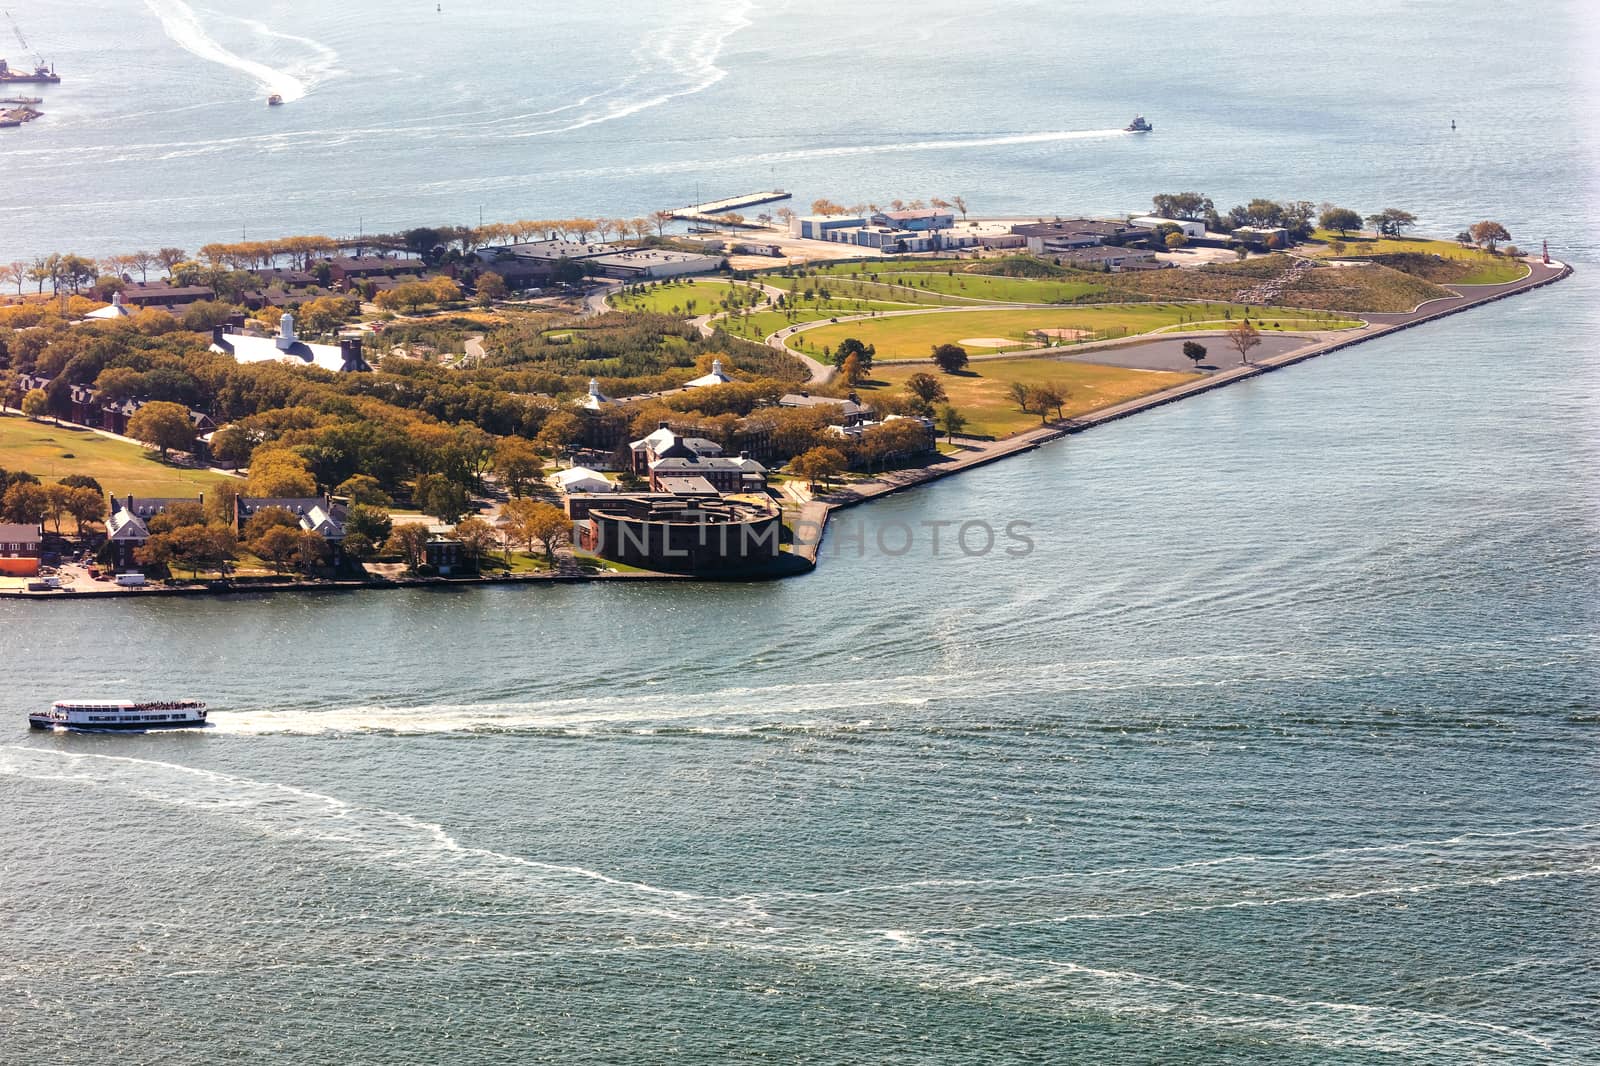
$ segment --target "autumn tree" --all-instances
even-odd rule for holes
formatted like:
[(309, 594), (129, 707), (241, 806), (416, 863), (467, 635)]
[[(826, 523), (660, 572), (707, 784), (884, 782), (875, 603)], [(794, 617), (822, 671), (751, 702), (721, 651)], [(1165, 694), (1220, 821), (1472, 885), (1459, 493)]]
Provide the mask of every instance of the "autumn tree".
[(333, 493), (346, 498), (352, 504), (380, 508), (390, 507), (393, 503), (391, 495), (384, 491), (378, 479), (366, 474), (355, 474), (339, 483)]
[(1058, 420), (1062, 415), (1062, 409), (1069, 396), (1067, 390), (1053, 383), (1045, 382), (1030, 388), (1029, 393), (1030, 406), (1040, 415), (1042, 425), (1046, 421), (1049, 411), (1053, 409)]
[(543, 468), (543, 460), (530, 442), (521, 437), (509, 436), (500, 439), (494, 446), (493, 466), (501, 481), (514, 496), (522, 496), (530, 482), (537, 478)]
[(128, 421), (127, 430), (129, 436), (158, 448), (164, 460), (171, 449), (190, 450), (194, 447), (195, 431), (188, 410), (179, 404), (162, 401), (153, 401), (142, 406)]
[(1031, 410), (1030, 404), (1032, 399), (1030, 389), (1024, 382), (1014, 381), (1007, 385), (1007, 395), (1017, 406), (1020, 412), (1026, 413)]
[(460, 542), (471, 561), (473, 568), (477, 569), (482, 555), (495, 547), (498, 542), (498, 535), (494, 527), (484, 519), (475, 516), (464, 519), (456, 525), (451, 535), (456, 540)]
[(847, 356), (840, 367), (840, 375), (848, 386), (854, 387), (867, 377), (861, 365), (860, 358), (855, 353)]
[(347, 536), (354, 535), (364, 537), (372, 546), (385, 542), (393, 531), (394, 525), (389, 511), (381, 507), (355, 504), (347, 509), (344, 525)]
[(408, 523), (396, 526), (384, 545), (384, 551), (389, 554), (401, 556), (408, 571), (416, 572), (426, 559), (427, 546), (432, 536), (425, 525), (418, 523)]
[(1185, 246), (1188, 242), (1188, 238), (1180, 231), (1176, 231), (1166, 233), (1163, 242), (1168, 251), (1175, 251)]
[(805, 478), (814, 490), (819, 482), (825, 484), (844, 471), (848, 466), (848, 461), (844, 454), (835, 448), (827, 446), (816, 446), (791, 461), (791, 467), (797, 476)]
[(1318, 226), (1325, 231), (1338, 232), (1342, 238), (1351, 231), (1360, 229), (1362, 216), (1355, 210), (1330, 205), (1322, 209), (1318, 219)]
[(31, 419), (38, 419), (48, 414), (49, 407), (48, 396), (42, 389), (35, 388), (29, 390), (23, 397), (21, 401), (21, 409), (24, 415)]
[(508, 288), (502, 276), (493, 272), (486, 272), (479, 276), (476, 282), (476, 296), (480, 306), (489, 307), (496, 301), (505, 299), (508, 294)]
[(283, 525), (274, 525), (267, 529), (259, 536), (249, 541), (249, 547), (251, 552), (271, 565), (275, 573), (282, 574), (285, 566), (299, 553), (302, 543), (302, 530)]
[(1472, 240), (1491, 254), (1495, 253), (1498, 242), (1511, 240), (1511, 235), (1503, 225), (1495, 221), (1485, 220), (1473, 224), (1469, 230)]
[(572, 522), (563, 509), (553, 504), (540, 502), (528, 510), (525, 528), (531, 539), (537, 539), (542, 545), (547, 561), (553, 565), (556, 551), (562, 546), (571, 542)]
[(943, 385), (935, 375), (925, 372), (919, 371), (909, 376), (904, 383), (906, 390), (927, 405), (947, 399), (947, 395)]
[(280, 447), (268, 448), (262, 445), (251, 455), (246, 487), (249, 495), (257, 497), (306, 498), (315, 495), (317, 486), (305, 458), (293, 451)]
[(1249, 363), (1249, 352), (1261, 343), (1260, 331), (1247, 319), (1236, 324), (1226, 331), (1226, 338), (1229, 344), (1238, 352), (1241, 364)]
[(1417, 220), (1415, 215), (1397, 208), (1387, 208), (1379, 212), (1369, 215), (1366, 220), (1383, 237), (1400, 238), (1406, 230), (1413, 227)]
[(969, 363), (968, 353), (961, 346), (951, 343), (945, 343), (933, 346), (931, 358), (941, 371), (947, 374), (955, 374), (964, 369)]
[(36, 482), (13, 482), (8, 488), (0, 505), (0, 512), (7, 522), (34, 525), (42, 523), (49, 507), (48, 491)]

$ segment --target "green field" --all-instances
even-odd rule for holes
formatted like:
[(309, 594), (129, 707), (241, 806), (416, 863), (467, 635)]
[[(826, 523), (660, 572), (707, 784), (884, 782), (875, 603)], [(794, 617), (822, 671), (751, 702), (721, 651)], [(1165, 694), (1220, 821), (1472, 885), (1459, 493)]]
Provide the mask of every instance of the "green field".
[(613, 308), (626, 311), (640, 311), (687, 316), (714, 313), (723, 309), (720, 301), (747, 303), (758, 296), (745, 285), (736, 285), (725, 281), (683, 282), (666, 283), (648, 288), (643, 293), (620, 292), (610, 297), (608, 301)]
[[(1297, 332), (1327, 330), (1342, 330), (1359, 328), (1364, 324), (1358, 320), (1336, 317), (1322, 319), (1300, 318), (1266, 319), (1251, 318), (1251, 323), (1263, 332)], [(1191, 322), (1163, 328), (1156, 333), (1173, 333), (1189, 331), (1219, 331), (1232, 328), (1238, 322), (1227, 320), (1215, 320), (1206, 322)]]
[(141, 446), (105, 437), (84, 429), (32, 421), (13, 415), (0, 416), (0, 466), (12, 472), (26, 471), (50, 482), (76, 473), (95, 478), (106, 492), (120, 496), (178, 497), (194, 495), (212, 485), (230, 480), (226, 475), (163, 464), (158, 454)]
[(1326, 242), (1343, 241), (1343, 251), (1335, 253), (1326, 243), (1306, 245), (1302, 250), (1309, 256), (1323, 258), (1352, 257), (1404, 254), (1434, 255), (1446, 259), (1459, 261), (1470, 267), (1468, 272), (1447, 282), (1455, 284), (1497, 284), (1516, 280), (1528, 274), (1528, 266), (1519, 260), (1500, 255), (1493, 255), (1475, 247), (1465, 247), (1455, 242), (1417, 238), (1379, 238), (1350, 236), (1342, 238), (1336, 233), (1318, 229), (1313, 236), (1313, 240)]
[(1005, 345), (965, 345), (971, 354), (1042, 347), (1041, 340), (1028, 338), (1028, 331), (1036, 329), (1063, 329), (1084, 331), (1077, 341), (1113, 339), (1141, 334), (1169, 326), (1241, 319), (1248, 313), (1252, 321), (1303, 319), (1306, 313), (1283, 308), (1262, 308), (1216, 303), (1157, 303), (1063, 308), (932, 312), (861, 320), (817, 327), (796, 336), (790, 343), (813, 355), (851, 336), (875, 347), (877, 359), (925, 359), (935, 345), (979, 338), (1011, 341)]
[[(937, 374), (948, 395), (948, 402), (967, 418), (966, 434), (1004, 437), (1040, 424), (1039, 414), (1021, 412), (1006, 390), (1013, 381), (1028, 385), (1053, 384), (1066, 390), (1069, 398), (1062, 414), (1072, 417), (1182, 384), (1201, 375), (1196, 374), (1135, 370), (1043, 358), (1020, 358), (972, 363), (968, 371), (957, 375)], [(872, 378), (860, 391), (899, 389), (911, 374), (929, 370), (927, 366), (913, 364), (875, 367)]]
[(985, 274), (906, 272), (876, 275), (879, 282), (919, 289), (986, 302), (1007, 303), (1070, 303), (1107, 291), (1103, 285), (1079, 280), (1062, 280), (1043, 278), (1019, 278)]

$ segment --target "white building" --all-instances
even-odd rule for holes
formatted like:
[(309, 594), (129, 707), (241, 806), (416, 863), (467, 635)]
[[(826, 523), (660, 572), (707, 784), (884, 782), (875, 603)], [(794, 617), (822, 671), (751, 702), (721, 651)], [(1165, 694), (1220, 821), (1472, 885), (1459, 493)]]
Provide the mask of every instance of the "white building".
[(299, 366), (315, 366), (335, 373), (371, 371), (371, 367), (364, 361), (360, 338), (342, 339), (338, 345), (314, 344), (301, 341), (295, 336), (293, 314), (286, 311), (282, 316), (278, 335), (271, 337), (258, 337), (224, 332), (221, 326), (214, 328), (211, 351), (231, 355), (238, 363), (252, 363), (273, 361)]
[(108, 306), (89, 312), (85, 317), (90, 319), (107, 320), (119, 320), (132, 317), (135, 311), (124, 305), (120, 291), (112, 294), (112, 301)]
[(711, 272), (721, 268), (725, 261), (719, 256), (659, 249), (641, 249), (594, 256), (588, 261), (596, 271), (606, 277), (624, 280), (647, 280)]
[(617, 402), (602, 393), (596, 378), (591, 377), (586, 395), (576, 402), (579, 407), (592, 411), (600, 411), (606, 406)]
[(694, 379), (685, 384), (684, 388), (694, 388), (709, 387), (729, 383), (734, 380), (723, 371), (721, 359), (714, 359), (710, 373)]
[(607, 493), (615, 490), (615, 484), (598, 472), (586, 467), (574, 467), (555, 474), (552, 479), (558, 489), (565, 494), (584, 493)]
[(1129, 219), (1129, 225), (1144, 230), (1155, 230), (1165, 226), (1176, 226), (1187, 238), (1203, 238), (1206, 232), (1204, 223), (1191, 220), (1167, 218), (1156, 216), (1141, 216)]

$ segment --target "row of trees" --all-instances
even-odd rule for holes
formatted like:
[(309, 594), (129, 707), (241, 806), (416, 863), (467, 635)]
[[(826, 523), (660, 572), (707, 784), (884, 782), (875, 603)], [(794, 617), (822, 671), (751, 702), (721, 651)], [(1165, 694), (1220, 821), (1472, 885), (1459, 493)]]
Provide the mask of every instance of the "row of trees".
[[(886, 210), (897, 211), (912, 211), (930, 209), (941, 211), (958, 211), (964, 219), (968, 212), (967, 201), (961, 196), (952, 196), (947, 199), (936, 195), (925, 199), (915, 199), (908, 201), (900, 199), (891, 200)], [(847, 207), (826, 198), (819, 198), (811, 203), (811, 214), (822, 216), (864, 216), (884, 210), (877, 203), (860, 202)], [(778, 217), (784, 217), (785, 211), (779, 210)]]
[(79, 529), (104, 521), (107, 503), (99, 484), (92, 478), (82, 475), (71, 475), (55, 483), (43, 483), (35, 475), (20, 471), (11, 473), (0, 468), (0, 519), (9, 522), (33, 525), (49, 522), (57, 536), (61, 535), (64, 518), (71, 518)]
[[(1198, 192), (1187, 192), (1158, 194), (1152, 198), (1153, 214), (1161, 217), (1204, 222), (1210, 231), (1228, 232), (1243, 226), (1287, 229), (1292, 240), (1305, 240), (1317, 227), (1343, 235), (1360, 228), (1364, 217), (1354, 210), (1327, 203), (1318, 205), (1306, 200), (1277, 201), (1265, 198), (1256, 198), (1221, 213), (1210, 198)], [(1381, 235), (1397, 237), (1416, 225), (1417, 219), (1413, 214), (1398, 208), (1386, 208), (1365, 217), (1365, 221)]]

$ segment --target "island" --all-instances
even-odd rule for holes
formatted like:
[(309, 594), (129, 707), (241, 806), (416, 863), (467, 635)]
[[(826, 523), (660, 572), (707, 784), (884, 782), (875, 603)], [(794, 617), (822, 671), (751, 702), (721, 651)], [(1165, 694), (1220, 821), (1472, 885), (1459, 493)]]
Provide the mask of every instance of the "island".
[(807, 215), (769, 207), (790, 195), (771, 190), (631, 218), (540, 219), (335, 238), (312, 235), (90, 257), (63, 252), (0, 266), (0, 382), (0, 592), (42, 601), (283, 589), (401, 588), (418, 584), (614, 580), (754, 580), (802, 574), (817, 566), (831, 512), (1040, 447), (1043, 443), (1560, 280), (1569, 266), (1515, 247), (1504, 225), (1483, 219), (1449, 239), (1418, 237), (1409, 212), (1256, 199), (1222, 212), (1202, 193), (1156, 194), (1148, 210), (1115, 217), (971, 217), (962, 196), (848, 206), (818, 198)]

